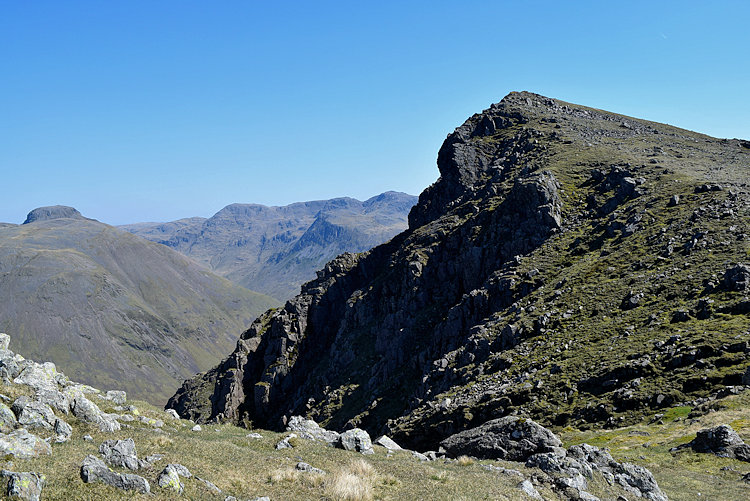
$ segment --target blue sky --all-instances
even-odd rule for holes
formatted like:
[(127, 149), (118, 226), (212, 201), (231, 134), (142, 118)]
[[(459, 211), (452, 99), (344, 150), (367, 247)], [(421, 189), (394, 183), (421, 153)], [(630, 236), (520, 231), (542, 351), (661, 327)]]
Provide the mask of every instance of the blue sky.
[(210, 215), (231, 202), (251, 202), (276, 205), (345, 195), (364, 199), (389, 189), (416, 194), (438, 178), (435, 157), (444, 137), (467, 118), (514, 90), (527, 90), (572, 102), (667, 123), (721, 137), (750, 138), (749, 2), (630, 2), (454, 1), (397, 2), (113, 1), (0, 1), (0, 164), (3, 180), (0, 221), (20, 223), (33, 207), (57, 204), (73, 205), (87, 216), (112, 224)]

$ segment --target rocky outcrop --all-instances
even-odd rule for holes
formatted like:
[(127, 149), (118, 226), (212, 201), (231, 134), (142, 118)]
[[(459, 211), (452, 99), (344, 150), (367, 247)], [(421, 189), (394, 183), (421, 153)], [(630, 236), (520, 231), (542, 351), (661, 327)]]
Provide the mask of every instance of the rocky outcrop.
[[(527, 416), (545, 425), (586, 424), (616, 426), (662, 407), (700, 397), (707, 389), (739, 384), (746, 368), (740, 357), (725, 356), (738, 327), (732, 325), (708, 341), (693, 333), (679, 341), (667, 343), (679, 331), (702, 332), (706, 328), (689, 324), (715, 320), (715, 311), (743, 316), (747, 302), (740, 297), (745, 271), (733, 271), (725, 279), (726, 264), (743, 260), (750, 198), (746, 183), (750, 153), (735, 142), (718, 140), (663, 125), (623, 117), (527, 93), (514, 93), (471, 118), (447, 138), (438, 155), (439, 180), (421, 194), (409, 217), (409, 230), (363, 254), (343, 254), (326, 265), (291, 301), (261, 316), (240, 338), (234, 352), (214, 369), (185, 382), (167, 404), (181, 415), (199, 421), (249, 422), (282, 431), (292, 416), (302, 415), (335, 430), (360, 428), (377, 435), (385, 433), (408, 447), (428, 451), (449, 436), (504, 416)], [(700, 367), (721, 366), (723, 375), (704, 382)], [(671, 324), (672, 304), (686, 304), (684, 320)], [(723, 190), (694, 191), (712, 178)], [(668, 203), (678, 193), (679, 204)]]
[(718, 456), (738, 459), (743, 461), (750, 462), (750, 445), (745, 444), (742, 439), (730, 425), (720, 425), (716, 427), (700, 430), (692, 441), (681, 447), (685, 448), (690, 447), (696, 452), (703, 453), (712, 453)]
[(26, 220), (21, 224), (28, 224), (39, 221), (64, 218), (81, 219), (85, 219), (79, 211), (72, 207), (59, 205), (54, 206), (39, 207), (28, 213)]
[(88, 455), (84, 460), (81, 467), (80, 473), (82, 480), (86, 483), (101, 482), (116, 488), (124, 490), (133, 490), (140, 493), (146, 494), (150, 493), (150, 485), (148, 480), (138, 475), (128, 473), (122, 474), (112, 471), (102, 460), (92, 455)]
[(551, 451), (562, 446), (562, 442), (551, 432), (533, 421), (510, 416), (490, 421), (478, 427), (467, 430), (451, 436), (441, 442), (441, 446), (446, 450), (446, 454), (454, 457), (465, 455), (488, 459), (500, 459), (512, 461), (525, 461), (532, 455)]

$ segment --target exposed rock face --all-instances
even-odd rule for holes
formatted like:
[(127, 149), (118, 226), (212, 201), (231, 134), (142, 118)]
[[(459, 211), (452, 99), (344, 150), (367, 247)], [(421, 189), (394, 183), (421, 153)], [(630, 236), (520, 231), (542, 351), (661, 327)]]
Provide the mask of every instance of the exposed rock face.
[[(258, 425), (283, 430), (290, 416), (304, 415), (331, 429), (361, 428), (377, 434), (385, 433), (412, 449), (428, 450), (455, 433), (510, 414), (528, 416), (545, 425), (574, 423), (616, 426), (644, 411), (697, 397), (699, 392), (739, 383), (745, 368), (740, 357), (724, 356), (748, 323), (716, 318), (711, 311), (742, 315), (745, 307), (738, 289), (745, 278), (730, 278), (731, 292), (718, 284), (728, 262), (737, 263), (747, 256), (743, 243), (748, 232), (750, 152), (735, 141), (718, 140), (660, 124), (622, 117), (526, 93), (515, 93), (469, 119), (446, 139), (437, 157), (441, 178), (421, 194), (409, 217), (409, 230), (364, 254), (344, 254), (331, 261), (282, 308), (264, 313), (241, 337), (234, 352), (217, 367), (184, 383), (167, 406), (196, 421), (249, 419)], [(720, 363), (728, 376), (707, 382), (699, 379), (697, 364)], [(709, 340), (693, 334), (667, 342), (694, 322), (714, 322), (694, 329), (719, 331)], [(670, 324), (669, 305), (678, 300), (692, 308), (684, 322)], [(709, 180), (723, 190), (694, 191)], [(645, 386), (663, 388), (659, 394), (646, 394)], [(668, 204), (673, 194), (680, 194), (679, 204)], [(644, 378), (654, 379), (652, 385), (640, 385)], [(727, 322), (726, 334), (716, 323)]]
[(500, 459), (512, 461), (525, 461), (533, 454), (552, 451), (556, 447), (561, 447), (562, 443), (552, 432), (532, 421), (510, 416), (490, 421), (478, 427), (455, 434), (441, 442), (441, 446), (446, 450), (446, 454), (454, 457), (465, 455), (487, 459)]
[(49, 206), (37, 208), (29, 212), (26, 219), (23, 224), (27, 224), (39, 221), (64, 218), (81, 219), (85, 219), (79, 211), (72, 207), (59, 205), (54, 206)]

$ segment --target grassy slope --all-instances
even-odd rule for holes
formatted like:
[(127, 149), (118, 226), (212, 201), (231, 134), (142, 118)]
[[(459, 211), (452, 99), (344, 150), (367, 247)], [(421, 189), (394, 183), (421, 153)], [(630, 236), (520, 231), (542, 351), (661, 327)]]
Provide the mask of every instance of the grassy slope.
[(273, 299), (241, 288), (211, 273), (173, 251), (98, 222), (81, 220), (62, 219), (0, 229), (0, 330), (12, 334), (14, 349), (36, 359), (51, 360), (74, 379), (103, 388), (123, 388), (135, 395), (155, 403), (164, 402), (184, 378), (213, 365), (233, 347), (237, 336), (259, 313), (276, 304)]

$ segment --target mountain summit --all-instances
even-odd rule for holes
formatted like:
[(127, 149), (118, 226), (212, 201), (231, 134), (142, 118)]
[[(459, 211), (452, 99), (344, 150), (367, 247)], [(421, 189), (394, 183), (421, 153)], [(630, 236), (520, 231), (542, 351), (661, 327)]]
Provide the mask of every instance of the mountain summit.
[(469, 119), (448, 136), (438, 154), (439, 180), (423, 192), (409, 216), (409, 229), (366, 254), (345, 254), (332, 261), (283, 308), (266, 312), (241, 337), (234, 352), (217, 367), (186, 382), (167, 406), (198, 421), (225, 420), (282, 428), (291, 415), (303, 414), (333, 428), (361, 427), (373, 433), (386, 432), (401, 443), (434, 451), (444, 437), (507, 415), (526, 417), (550, 426), (611, 427), (636, 422), (676, 406), (696, 405), (745, 380), (750, 348), (750, 269), (748, 265), (750, 142), (717, 138), (523, 92), (514, 93)]
[(38, 221), (42, 221), (62, 218), (85, 219), (79, 211), (73, 207), (58, 205), (53, 206), (47, 206), (34, 209), (28, 214), (26, 219), (22, 224), (29, 224)]

